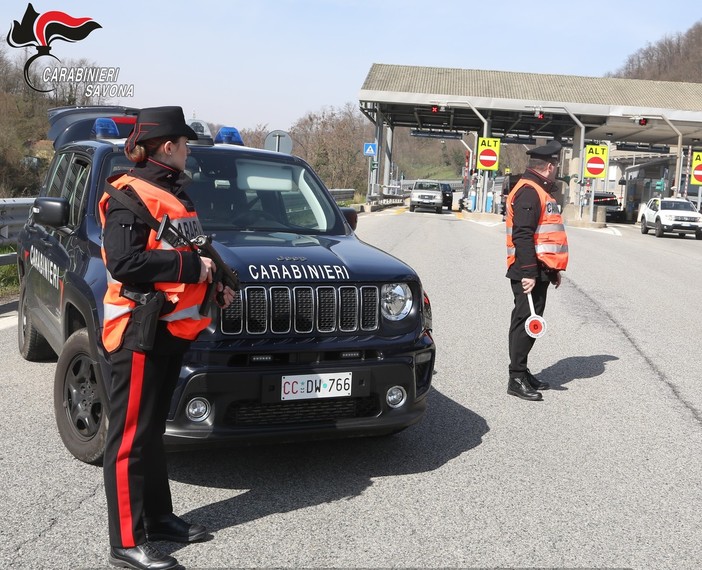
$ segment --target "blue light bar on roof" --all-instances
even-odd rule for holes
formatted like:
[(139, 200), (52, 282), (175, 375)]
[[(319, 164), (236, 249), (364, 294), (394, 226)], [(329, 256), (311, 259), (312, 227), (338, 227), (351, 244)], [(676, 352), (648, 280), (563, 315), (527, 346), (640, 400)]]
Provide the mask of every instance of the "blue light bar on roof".
[(239, 132), (236, 128), (232, 127), (221, 127), (214, 140), (215, 143), (234, 144), (234, 145), (245, 146), (242, 138)]
[(119, 130), (114, 120), (110, 118), (97, 118), (94, 123), (91, 133), (95, 138), (99, 139), (120, 138)]

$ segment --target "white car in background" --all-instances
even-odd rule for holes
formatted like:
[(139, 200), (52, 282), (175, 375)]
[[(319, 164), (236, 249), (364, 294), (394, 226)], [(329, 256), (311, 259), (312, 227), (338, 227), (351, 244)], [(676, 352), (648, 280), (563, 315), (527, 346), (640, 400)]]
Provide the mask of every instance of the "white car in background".
[(647, 234), (649, 229), (653, 229), (656, 237), (661, 237), (666, 233), (677, 233), (679, 237), (684, 237), (688, 233), (694, 234), (697, 240), (702, 240), (702, 216), (697, 210), (692, 202), (683, 198), (656, 198), (650, 199), (641, 211), (639, 220), (642, 234)]

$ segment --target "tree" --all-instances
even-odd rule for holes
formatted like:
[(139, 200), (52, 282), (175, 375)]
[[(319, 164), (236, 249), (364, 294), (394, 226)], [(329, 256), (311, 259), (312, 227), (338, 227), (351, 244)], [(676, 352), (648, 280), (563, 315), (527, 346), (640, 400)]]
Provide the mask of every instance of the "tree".
[(327, 107), (316, 113), (310, 113), (295, 123), (289, 131), (293, 141), (293, 152), (308, 162), (317, 172), (329, 188), (353, 188), (362, 193), (367, 190), (367, 166), (363, 151), (363, 142), (373, 136), (373, 127), (353, 103), (347, 103), (340, 108)]

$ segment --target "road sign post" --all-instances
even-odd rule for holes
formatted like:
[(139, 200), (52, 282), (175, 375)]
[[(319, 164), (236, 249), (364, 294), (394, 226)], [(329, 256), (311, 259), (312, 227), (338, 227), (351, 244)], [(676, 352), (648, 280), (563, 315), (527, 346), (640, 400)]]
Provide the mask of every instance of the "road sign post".
[[(479, 137), (477, 142), (476, 167), (478, 170), (489, 171), (498, 171), (499, 164), (500, 138)], [(484, 174), (480, 197), (477, 202), (479, 211), (485, 212), (487, 200), (487, 188), (488, 176)]]

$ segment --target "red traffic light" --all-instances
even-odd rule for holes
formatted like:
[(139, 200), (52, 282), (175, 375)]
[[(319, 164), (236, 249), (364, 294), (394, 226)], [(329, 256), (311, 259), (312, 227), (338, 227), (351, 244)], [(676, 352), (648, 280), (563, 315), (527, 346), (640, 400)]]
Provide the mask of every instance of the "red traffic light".
[(641, 118), (638, 120), (638, 124), (641, 126), (646, 126), (648, 122), (648, 119), (646, 118)]

